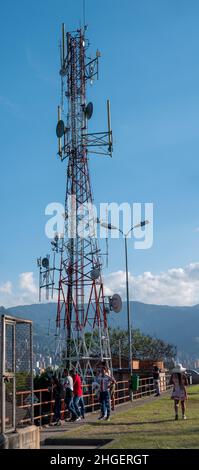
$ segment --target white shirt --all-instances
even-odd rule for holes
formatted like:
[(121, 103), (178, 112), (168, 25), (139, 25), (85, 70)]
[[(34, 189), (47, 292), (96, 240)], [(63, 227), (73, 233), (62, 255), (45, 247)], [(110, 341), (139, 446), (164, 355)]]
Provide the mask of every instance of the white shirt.
[(73, 380), (71, 376), (66, 376), (64, 380), (64, 387), (65, 389), (69, 388), (72, 392), (73, 390)]

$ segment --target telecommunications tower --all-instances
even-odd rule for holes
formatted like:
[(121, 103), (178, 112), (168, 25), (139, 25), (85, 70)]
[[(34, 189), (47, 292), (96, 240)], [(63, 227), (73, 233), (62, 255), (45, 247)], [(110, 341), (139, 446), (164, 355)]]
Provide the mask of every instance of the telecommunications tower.
[(84, 379), (91, 373), (97, 362), (105, 360), (111, 368), (111, 355), (109, 339), (107, 318), (111, 310), (118, 312), (121, 308), (121, 300), (119, 296), (105, 297), (102, 276), (102, 256), (96, 239), (96, 227), (97, 219), (92, 207), (93, 199), (90, 181), (89, 164), (88, 155), (94, 153), (112, 156), (112, 135), (110, 115), (110, 102), (107, 100), (107, 132), (88, 133), (88, 123), (93, 113), (93, 102), (87, 102), (87, 84), (98, 77), (98, 65), (100, 54), (98, 49), (94, 58), (88, 56), (89, 43), (85, 36), (86, 26), (75, 31), (65, 33), (65, 27), (63, 23), (60, 50), (61, 66), (60, 70), (61, 84), (61, 102), (58, 108), (58, 121), (56, 131), (58, 142), (58, 155), (61, 161), (67, 160), (67, 169), (65, 211), (63, 215), (63, 233), (56, 233), (52, 242), (52, 255), (37, 259), (40, 272), (40, 299), (42, 287), (46, 289), (46, 298), (52, 297), (57, 291), (57, 306), (56, 325), (57, 351), (63, 364), (67, 367), (76, 366)]

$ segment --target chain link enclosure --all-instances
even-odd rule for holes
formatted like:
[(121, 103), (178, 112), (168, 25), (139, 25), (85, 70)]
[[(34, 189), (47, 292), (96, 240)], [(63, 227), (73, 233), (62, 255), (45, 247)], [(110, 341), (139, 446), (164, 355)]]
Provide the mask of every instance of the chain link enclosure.
[(32, 321), (5, 315), (0, 316), (0, 407), (0, 428), (2, 433), (13, 431), (18, 427), (29, 425), (33, 423), (34, 412), (33, 407), (34, 402), (33, 393), (33, 361), (32, 338)]

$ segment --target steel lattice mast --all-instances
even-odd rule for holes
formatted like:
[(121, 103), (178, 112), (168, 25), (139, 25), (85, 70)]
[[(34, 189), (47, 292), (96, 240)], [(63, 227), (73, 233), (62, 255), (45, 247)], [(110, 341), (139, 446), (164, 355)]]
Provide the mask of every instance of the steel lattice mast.
[[(61, 104), (58, 108), (58, 116), (57, 133), (59, 149), (58, 154), (62, 161), (68, 158), (64, 224), (64, 232), (62, 236), (56, 235), (52, 243), (53, 250), (60, 255), (60, 266), (56, 269), (55, 260), (50, 268), (49, 257), (39, 259), (40, 273), (40, 288), (46, 287), (48, 293), (50, 288), (58, 290), (56, 326), (59, 348), (66, 366), (76, 365), (84, 378), (92, 370), (96, 361), (105, 360), (111, 365), (111, 356), (108, 332), (107, 313), (111, 309), (110, 299), (105, 298), (102, 277), (102, 261), (95, 232), (96, 226), (96, 218), (92, 206), (93, 201), (90, 180), (88, 154), (93, 152), (112, 156), (112, 134), (110, 120), (110, 106), (107, 100), (108, 132), (88, 133), (88, 120), (92, 117), (93, 107), (92, 103), (87, 103), (87, 82), (93, 80), (98, 74), (98, 62), (100, 55), (98, 50), (94, 59), (87, 58), (88, 42), (85, 36), (86, 27), (66, 34), (64, 25), (62, 25), (62, 41), (60, 46), (61, 66), (60, 74), (61, 78)], [(56, 277), (59, 273), (58, 286), (56, 288)]]

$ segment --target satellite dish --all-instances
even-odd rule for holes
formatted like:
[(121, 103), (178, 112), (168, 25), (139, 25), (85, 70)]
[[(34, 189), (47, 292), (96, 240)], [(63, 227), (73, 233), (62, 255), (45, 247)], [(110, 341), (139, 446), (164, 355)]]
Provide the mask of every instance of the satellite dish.
[(42, 259), (42, 267), (47, 269), (49, 266), (49, 259), (46, 257)]
[(122, 307), (122, 300), (120, 296), (121, 295), (115, 294), (114, 294), (111, 299), (110, 302), (111, 308), (115, 313), (119, 313), (121, 311)]
[(98, 279), (100, 275), (100, 269), (96, 267), (97, 268), (93, 268), (91, 271), (90, 276), (93, 281)]
[(85, 114), (88, 120), (92, 117), (93, 111), (93, 103), (91, 102), (89, 102), (85, 109)]
[(58, 138), (61, 138), (64, 134), (65, 130), (65, 126), (63, 120), (59, 120), (56, 127), (56, 134)]

